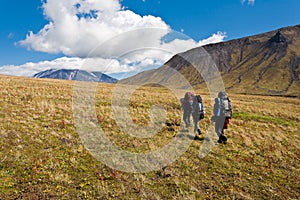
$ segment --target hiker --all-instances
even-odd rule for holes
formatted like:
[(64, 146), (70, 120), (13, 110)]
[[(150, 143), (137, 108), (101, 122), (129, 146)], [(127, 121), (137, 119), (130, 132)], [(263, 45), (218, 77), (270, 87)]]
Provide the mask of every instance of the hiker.
[(192, 92), (186, 92), (184, 98), (181, 99), (181, 104), (183, 111), (183, 119), (185, 123), (187, 129), (188, 128), (190, 127), (190, 119), (193, 108), (193, 106), (192, 108), (194, 95)]
[(219, 92), (217, 98), (215, 98), (214, 111), (214, 115), (211, 120), (215, 122), (215, 130), (219, 138), (217, 143), (221, 143), (226, 144), (227, 142), (227, 138), (224, 134), (224, 129), (227, 129), (231, 118), (232, 116), (232, 108), (230, 100), (226, 93), (227, 92)]
[(205, 110), (202, 100), (202, 97), (200, 95), (196, 95), (194, 98), (193, 103), (193, 110), (192, 114), (194, 123), (194, 132), (198, 134), (199, 135), (201, 135), (201, 130), (199, 126), (199, 121), (204, 118)]

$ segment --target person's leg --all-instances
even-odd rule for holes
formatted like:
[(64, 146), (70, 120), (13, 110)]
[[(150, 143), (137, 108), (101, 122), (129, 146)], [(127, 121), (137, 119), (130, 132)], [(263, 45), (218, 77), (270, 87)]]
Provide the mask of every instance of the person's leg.
[(224, 134), (223, 132), (223, 135), (221, 137), (222, 142), (225, 144), (227, 143), (227, 138)]
[(228, 127), (229, 119), (225, 118), (224, 121), (222, 133), (223, 133), (221, 137), (223, 143), (226, 144), (227, 142), (227, 138), (224, 133), (224, 129), (226, 128), (227, 130)]
[(198, 132), (198, 134), (202, 134), (201, 133), (199, 125), (199, 116), (197, 115), (193, 115), (194, 128), (194, 132)]
[(188, 122), (187, 128), (190, 126), (191, 122), (192, 109), (191, 111), (190, 108), (187, 112), (187, 120), (186, 118), (187, 124)]
[(188, 127), (190, 126), (190, 114), (188, 110), (184, 110), (183, 117), (184, 122), (187, 128)]
[(224, 134), (223, 133), (223, 126), (222, 128), (223, 125), (221, 121), (222, 120), (217, 119), (219, 120), (216, 120), (215, 125), (215, 131), (220, 138), (220, 135)]
[(225, 119), (223, 119), (221, 118), (217, 120), (215, 126), (215, 130), (219, 138), (218, 142), (221, 143), (226, 143), (227, 139), (224, 134), (224, 128), (223, 130)]

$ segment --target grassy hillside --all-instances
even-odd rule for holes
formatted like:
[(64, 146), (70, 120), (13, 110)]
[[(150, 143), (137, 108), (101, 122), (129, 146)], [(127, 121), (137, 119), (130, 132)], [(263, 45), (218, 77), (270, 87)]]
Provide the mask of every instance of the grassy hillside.
[[(68, 81), (29, 79), (17, 77), (0, 76), (0, 183), (0, 199), (160, 199), (300, 199), (300, 193), (299, 181), (300, 175), (300, 144), (299, 126), (300, 100), (295, 98), (272, 97), (266, 96), (251, 96), (230, 94), (234, 109), (234, 114), (229, 129), (225, 131), (228, 138), (228, 144), (224, 145), (216, 144), (208, 155), (200, 160), (199, 155), (199, 150), (204, 141), (204, 136), (195, 141), (191, 136), (192, 143), (186, 152), (178, 159), (164, 169), (146, 173), (128, 173), (112, 169), (93, 158), (83, 145), (75, 128), (74, 124), (72, 106), (73, 82)], [(172, 140), (176, 131), (180, 130), (180, 106), (173, 94), (166, 89), (154, 87), (143, 87), (133, 93), (130, 103), (130, 113), (135, 124), (142, 126), (148, 123), (149, 118), (147, 112), (151, 105), (158, 104), (165, 108), (167, 116), (167, 120), (161, 131), (150, 139), (133, 138), (121, 132), (111, 117), (111, 103), (110, 96), (114, 86), (106, 84), (99, 84), (96, 97), (97, 118), (94, 122), (103, 129), (108, 137), (117, 145), (128, 151), (141, 153), (155, 150), (162, 147)], [(207, 111), (206, 117), (201, 124), (203, 132), (207, 132), (210, 121), (211, 107), (208, 93), (202, 94)]]
[(205, 87), (204, 79), (207, 69), (211, 68), (215, 65), (222, 76), (226, 89), (232, 93), (249, 94), (288, 96), (299, 97), (300, 85), (299, 77), (300, 67), (300, 51), (299, 47), (300, 41), (300, 25), (287, 27), (261, 34), (214, 44), (211, 44), (196, 48), (190, 50), (176, 55), (168, 61), (161, 67), (155, 70), (144, 72), (120, 81), (125, 84), (139, 84), (151, 80), (158, 83), (179, 84), (174, 76), (177, 73), (171, 73), (167, 68), (175, 69), (187, 79), (190, 84), (194, 86)]

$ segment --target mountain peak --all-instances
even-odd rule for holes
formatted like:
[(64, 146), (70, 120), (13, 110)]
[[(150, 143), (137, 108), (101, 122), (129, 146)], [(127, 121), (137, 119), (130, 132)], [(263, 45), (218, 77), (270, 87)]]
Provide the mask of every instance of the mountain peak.
[(91, 82), (99, 82), (114, 83), (118, 81), (118, 80), (107, 75), (101, 72), (89, 72), (84, 70), (74, 69), (50, 69), (38, 73), (33, 76), (35, 78), (50, 78), (68, 80), (84, 81)]
[(287, 41), (287, 40), (282, 34), (280, 31), (281, 30), (277, 31), (275, 35), (271, 38), (270, 38), (269, 42), (272, 43), (286, 43)]

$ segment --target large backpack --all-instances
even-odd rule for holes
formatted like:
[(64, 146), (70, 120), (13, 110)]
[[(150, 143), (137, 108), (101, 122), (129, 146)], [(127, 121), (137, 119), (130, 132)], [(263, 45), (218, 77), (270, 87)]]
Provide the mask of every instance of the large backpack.
[(221, 108), (223, 113), (223, 117), (224, 116), (227, 118), (231, 118), (232, 116), (232, 107), (231, 102), (229, 98), (225, 93), (224, 95), (220, 97), (221, 103)]
[(200, 120), (204, 118), (204, 106), (202, 101), (202, 97), (200, 95), (196, 95), (194, 98), (193, 105), (193, 111), (195, 115), (201, 114), (200, 115)]
[(231, 118), (232, 116), (232, 107), (231, 102), (229, 98), (225, 92), (220, 92), (218, 96), (215, 101), (216, 101), (217, 105), (219, 105), (219, 108), (216, 109), (216, 115), (218, 116), (222, 116), (226, 118)]

